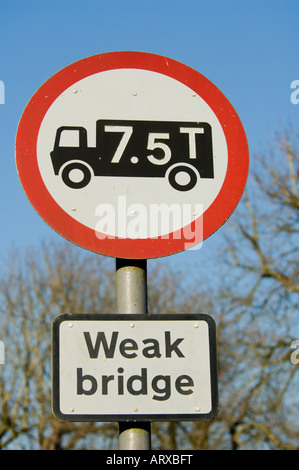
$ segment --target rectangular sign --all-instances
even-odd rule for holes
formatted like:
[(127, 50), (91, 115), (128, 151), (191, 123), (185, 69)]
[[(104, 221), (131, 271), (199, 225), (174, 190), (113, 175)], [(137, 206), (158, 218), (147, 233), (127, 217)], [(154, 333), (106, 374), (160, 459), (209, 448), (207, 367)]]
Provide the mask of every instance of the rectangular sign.
[(215, 322), (210, 316), (201, 314), (164, 314), (160, 315), (110, 314), (106, 315), (94, 314), (65, 314), (54, 319), (52, 340), (53, 350), (53, 411), (55, 416), (62, 421), (158, 421), (211, 420), (218, 411), (218, 397)]

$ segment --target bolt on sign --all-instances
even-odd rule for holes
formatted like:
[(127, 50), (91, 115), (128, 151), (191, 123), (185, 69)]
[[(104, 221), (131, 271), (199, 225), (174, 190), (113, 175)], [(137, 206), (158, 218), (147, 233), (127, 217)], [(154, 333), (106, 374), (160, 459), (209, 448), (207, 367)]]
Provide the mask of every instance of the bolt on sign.
[(29, 199), (42, 218), (62, 236), (80, 246), (100, 254), (121, 258), (148, 259), (177, 253), (197, 246), (220, 227), (233, 212), (244, 190), (248, 171), (248, 148), (245, 133), (237, 113), (219, 89), (200, 73), (177, 61), (154, 54), (138, 52), (112, 52), (85, 58), (59, 71), (40, 87), (26, 107), (19, 124), (16, 141), (16, 159), (20, 180)]
[(134, 421), (211, 420), (218, 411), (215, 323), (211, 317), (201, 314), (125, 315), (68, 314), (57, 317), (53, 324), (53, 413), (59, 419), (65, 421)]

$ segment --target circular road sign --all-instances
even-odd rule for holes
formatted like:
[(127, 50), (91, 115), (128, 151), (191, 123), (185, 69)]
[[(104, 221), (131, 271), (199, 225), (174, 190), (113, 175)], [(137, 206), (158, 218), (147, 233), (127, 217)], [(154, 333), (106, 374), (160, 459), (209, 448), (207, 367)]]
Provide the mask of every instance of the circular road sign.
[(232, 213), (241, 198), (246, 182), (249, 162), (246, 136), (238, 115), (226, 97), (205, 77), (191, 68), (174, 60), (154, 54), (138, 52), (112, 52), (85, 58), (59, 71), (41, 86), (29, 102), (22, 115), (16, 136), (16, 157), (18, 173), (25, 192), (33, 206), (44, 220), (63, 237), (84, 248), (104, 255), (121, 258), (143, 259), (160, 257), (195, 248), (222, 225)]

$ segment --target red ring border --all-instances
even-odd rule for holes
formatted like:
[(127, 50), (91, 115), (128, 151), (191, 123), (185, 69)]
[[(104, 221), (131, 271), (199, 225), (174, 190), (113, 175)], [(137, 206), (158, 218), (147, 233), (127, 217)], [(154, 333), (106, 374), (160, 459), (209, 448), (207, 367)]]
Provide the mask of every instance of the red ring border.
[[(246, 183), (249, 165), (249, 156), (247, 140), (242, 124), (232, 105), (219, 89), (205, 77), (193, 69), (175, 60), (155, 54), (142, 52), (118, 51), (91, 56), (69, 65), (52, 76), (36, 91), (23, 112), (17, 131), (15, 151), (17, 168), (23, 188), (32, 205), (44, 220), (61, 235), (78, 246), (103, 255), (120, 258), (143, 259), (160, 257), (184, 251), (186, 246), (196, 245), (214, 233), (228, 218), (236, 207), (243, 193)], [(203, 215), (203, 234), (197, 234), (192, 243), (184, 238), (182, 229), (168, 237), (137, 239), (110, 237), (100, 239), (96, 237), (95, 231), (73, 219), (57, 204), (48, 191), (43, 181), (38, 167), (36, 146), (40, 127), (46, 113), (54, 101), (69, 87), (83, 78), (103, 71), (123, 68), (142, 69), (163, 74), (179, 81), (193, 90), (208, 104), (217, 117), (225, 134), (228, 151), (228, 164), (225, 180), (216, 198)], [(196, 221), (189, 225), (188, 233), (192, 233)]]

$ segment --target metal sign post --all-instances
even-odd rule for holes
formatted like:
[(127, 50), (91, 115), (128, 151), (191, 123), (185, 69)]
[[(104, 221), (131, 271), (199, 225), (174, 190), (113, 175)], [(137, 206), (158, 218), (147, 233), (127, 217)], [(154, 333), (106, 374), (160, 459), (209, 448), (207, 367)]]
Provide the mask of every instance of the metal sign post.
[[(122, 314), (148, 314), (147, 303), (147, 260), (129, 260), (116, 258), (116, 312)], [(119, 450), (149, 450), (151, 447), (151, 422), (119, 422)]]

